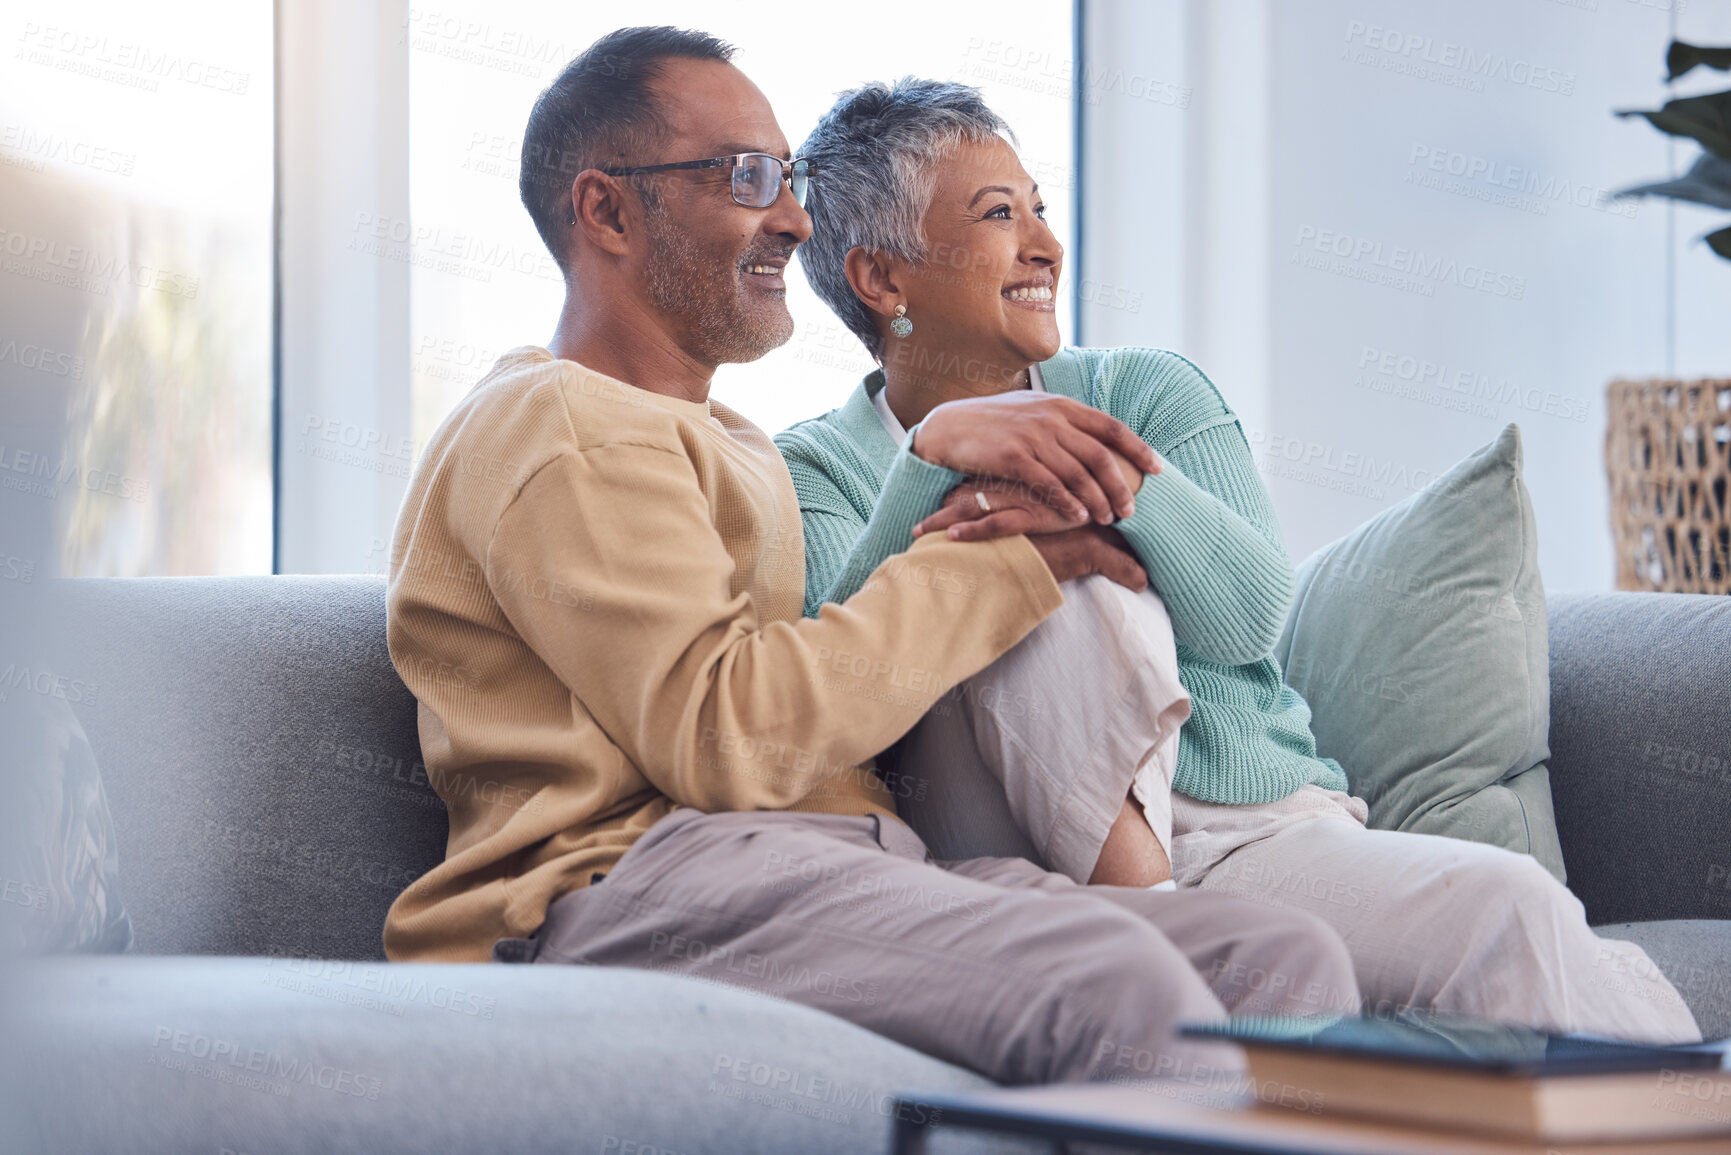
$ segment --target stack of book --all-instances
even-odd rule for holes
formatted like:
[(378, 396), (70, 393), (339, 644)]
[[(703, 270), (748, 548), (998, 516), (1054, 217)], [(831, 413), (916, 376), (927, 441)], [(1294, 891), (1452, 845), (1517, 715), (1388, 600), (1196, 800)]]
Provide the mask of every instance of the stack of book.
[(1576, 1036), (1554, 1036), (1523, 1028), (1409, 1015), (1388, 1018), (1339, 1019), (1322, 1026), (1305, 1020), (1247, 1019), (1186, 1027), (1186, 1035), (1229, 1038), (1244, 1048), (1252, 1077), (1260, 1087), (1291, 1087), (1293, 1096), (1258, 1095), (1267, 1102), (1300, 1101), (1325, 1113), (1369, 1118), (1417, 1127), (1462, 1131), (1541, 1143), (1568, 1143), (1731, 1135), (1731, 1071), (1722, 1069), (1726, 1054), (1704, 1049), (1652, 1047)]

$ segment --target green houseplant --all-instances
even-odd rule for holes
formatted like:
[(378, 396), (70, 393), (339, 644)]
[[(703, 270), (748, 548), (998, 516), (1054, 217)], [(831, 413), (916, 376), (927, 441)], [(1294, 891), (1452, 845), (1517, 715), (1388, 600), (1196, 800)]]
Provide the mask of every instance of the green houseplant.
[[(1731, 594), (1731, 379), (1613, 380), (1607, 387), (1606, 462), (1619, 589)], [(1641, 116), (1665, 134), (1697, 140), (1703, 151), (1683, 177), (1621, 190), (1618, 197), (1657, 196), (1731, 210), (1731, 92), (1727, 91), (1671, 100), (1655, 111), (1617, 111), (1618, 117)], [(1721, 71), (1731, 70), (1731, 47), (1704, 47), (1673, 40), (1667, 51), (1668, 82), (1702, 66)], [(1731, 261), (1731, 226), (1701, 237), (1718, 257)]]
[[(1618, 192), (1617, 197), (1659, 196), (1731, 210), (1731, 89), (1723, 92), (1668, 101), (1658, 110), (1620, 110), (1614, 114), (1620, 117), (1640, 116), (1668, 135), (1693, 139), (1702, 146), (1703, 152), (1685, 176), (1667, 181), (1636, 186)], [(1731, 71), (1731, 47), (1704, 47), (1673, 40), (1667, 51), (1667, 82), (1676, 80), (1698, 66)], [(1731, 260), (1731, 226), (1709, 233), (1703, 239), (1720, 258)]]

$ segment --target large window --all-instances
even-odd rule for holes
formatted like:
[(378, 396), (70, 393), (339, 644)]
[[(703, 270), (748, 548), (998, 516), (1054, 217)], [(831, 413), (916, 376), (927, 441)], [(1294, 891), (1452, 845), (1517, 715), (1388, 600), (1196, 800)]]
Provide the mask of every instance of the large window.
[[(795, 148), (840, 90), (867, 81), (911, 74), (975, 83), (1015, 129), (1060, 237), (1068, 239), (1072, 194), (1071, 6), (1046, 0), (1016, 0), (991, 6), (935, 5), (921, 7), (910, 25), (902, 9), (807, 5), (793, 9), (671, 0), (651, 0), (624, 8), (533, 0), (461, 0), (411, 12), (409, 23), (411, 110), (411, 208), (418, 254), (411, 273), (414, 440), (420, 446), (451, 407), (506, 348), (549, 341), (563, 296), (558, 274), (516, 196), (520, 139), (533, 100), (570, 58), (601, 35), (623, 24), (670, 24), (707, 30), (737, 45), (735, 63), (764, 90)], [(715, 395), (770, 432), (839, 404), (872, 363), (861, 346), (806, 286), (794, 262), (788, 301), (798, 327), (792, 342), (753, 364), (720, 369)], [(1059, 323), (1069, 333), (1068, 299), (1060, 302)]]
[(0, 414), (0, 555), (7, 572), (125, 575), (269, 572), (271, 565), (271, 345), (272, 33), (270, 5), (209, 0), (163, 0), (145, 5), (117, 0), (55, 0), (5, 5), (0, 20), (7, 61), (0, 69)]
[[(1015, 129), (1061, 238), (1073, 226), (1071, 5), (1017, 0), (993, 8), (988, 28), (975, 7), (947, 4), (920, 11), (917, 34), (892, 11), (804, 9), (794, 17), (753, 6), (650, 0), (628, 10), (536, 0), (459, 0), (432, 8), (391, 2), (345, 8), (212, 0), (57, 0), (8, 5), (0, 15), (8, 55), (0, 82), (0, 572), (124, 576), (269, 572), (317, 572), (381, 568), (407, 465), (443, 417), (504, 349), (551, 338), (563, 287), (515, 192), (521, 133), (533, 100), (575, 53), (622, 23), (666, 23), (709, 30), (739, 46), (737, 62), (765, 91), (795, 145), (844, 87), (911, 74), (976, 83)], [(837, 405), (872, 362), (804, 284), (797, 261), (788, 280), (797, 336), (758, 363), (721, 369), (716, 394), (770, 431)], [(356, 235), (389, 232), (389, 260), (369, 260)], [(281, 349), (273, 349), (273, 257), (280, 283)], [(273, 445), (273, 354), (278, 360), (280, 444)], [(1060, 300), (1060, 324), (1070, 332), (1069, 297)]]

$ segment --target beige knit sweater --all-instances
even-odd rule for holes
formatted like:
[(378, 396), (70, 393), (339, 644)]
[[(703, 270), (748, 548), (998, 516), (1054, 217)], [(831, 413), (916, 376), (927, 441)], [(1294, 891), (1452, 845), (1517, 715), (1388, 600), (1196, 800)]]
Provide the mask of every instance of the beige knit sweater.
[(870, 763), (949, 689), (1011, 648), (1063, 600), (1043, 561), (1024, 537), (961, 544), (933, 534), (885, 562), (855, 597), (804, 619), (803, 525), (783, 458), (763, 432), (718, 402), (695, 403), (643, 391), (528, 346), (507, 353), (445, 421), (418, 463), (395, 531), (387, 602), (391, 658), (419, 704), (419, 736), (429, 777), (450, 810), (446, 859), (404, 889), (387, 914), (383, 944), (392, 961), (487, 961), (495, 939), (532, 934), (553, 898), (612, 869), (634, 840), (677, 805), (705, 810), (792, 809), (846, 814), (893, 813), (893, 797)]

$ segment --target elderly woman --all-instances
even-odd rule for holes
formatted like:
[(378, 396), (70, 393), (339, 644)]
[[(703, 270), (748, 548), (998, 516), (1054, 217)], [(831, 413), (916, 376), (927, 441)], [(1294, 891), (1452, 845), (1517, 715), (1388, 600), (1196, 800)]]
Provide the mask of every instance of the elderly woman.
[(1237, 418), (1200, 369), (1170, 351), (1062, 348), (1053, 312), (1064, 256), (1001, 119), (967, 86), (909, 79), (844, 93), (799, 151), (814, 161), (813, 236), (798, 252), (810, 283), (881, 363), (840, 408), (778, 435), (803, 508), (808, 615), (848, 598), (883, 560), (926, 531), (973, 540), (1012, 533), (1075, 532), (1078, 522), (1025, 489), (945, 471), (922, 435), (961, 423), (1014, 422), (1004, 397), (1046, 390), (1104, 411), (1133, 428), (1161, 457), (1159, 471), (1133, 477), (1134, 509), (1113, 525), (1150, 579), (1145, 593), (1094, 576), (1069, 586), (1067, 604), (1019, 645), (932, 710), (889, 757), (904, 815), (940, 857), (1020, 853), (1080, 880), (1148, 882), (1169, 861), (1174, 882), (1308, 910), (1333, 924), (1349, 948), (1367, 1003), (1658, 1042), (1699, 1041), (1692, 1014), (1638, 946), (1596, 938), (1577, 899), (1529, 856), (1462, 840), (1365, 828), (1367, 810), (1337, 763), (1316, 756), (1306, 703), (1284, 682), (1272, 652), (1294, 592), (1293, 568)]

